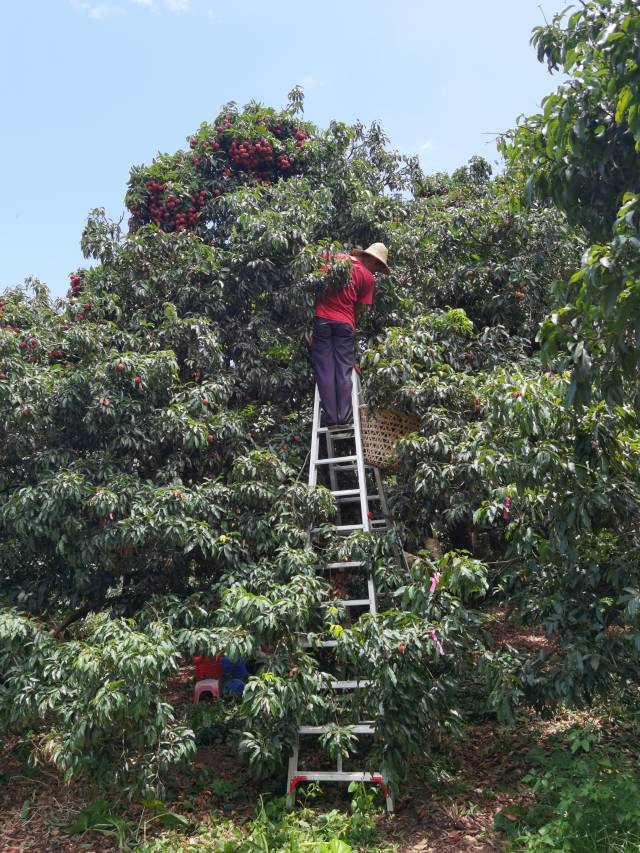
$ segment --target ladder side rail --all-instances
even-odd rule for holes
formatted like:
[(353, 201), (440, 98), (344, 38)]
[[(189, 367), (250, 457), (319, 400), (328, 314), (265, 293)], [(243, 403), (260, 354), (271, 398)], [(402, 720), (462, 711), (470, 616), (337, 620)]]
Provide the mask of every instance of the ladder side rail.
[[(317, 485), (317, 478), (320, 437), (319, 433), (320, 425), (320, 398), (317, 383), (315, 387), (312, 426), (312, 435), (310, 451), (308, 485), (312, 487)], [(286, 807), (289, 809), (293, 808), (295, 801), (295, 787), (291, 783), (298, 773), (299, 749), (299, 735), (298, 735), (288, 762), (287, 784), (286, 791)]]
[(312, 430), (312, 438), (310, 451), (309, 478), (308, 482), (309, 486), (315, 486), (317, 483), (317, 465), (319, 453), (319, 442), (320, 440), (318, 431), (320, 424), (320, 398), (317, 384), (315, 390)]
[(289, 758), (286, 791), (286, 809), (292, 809), (295, 803), (295, 787), (292, 787), (291, 782), (298, 774), (299, 742), (299, 737), (297, 737), (293, 750)]
[(366, 477), (362, 444), (360, 414), (359, 410), (360, 392), (360, 385), (358, 376), (355, 367), (352, 373), (352, 406), (354, 425), (354, 431), (356, 451), (356, 460), (358, 483), (360, 491), (360, 503), (362, 516), (363, 532), (370, 532), (370, 527), (368, 514), (369, 510), (367, 495)]
[[(360, 491), (360, 500), (364, 532), (371, 532), (371, 526), (369, 520), (369, 506), (367, 492), (366, 476), (362, 443), (360, 413), (359, 409), (361, 394), (361, 388), (358, 374), (354, 368), (352, 376), (352, 403), (354, 422), (358, 476)], [(372, 572), (367, 571), (367, 587), (370, 604), (370, 611), (373, 616), (377, 616), (377, 605), (375, 584)]]

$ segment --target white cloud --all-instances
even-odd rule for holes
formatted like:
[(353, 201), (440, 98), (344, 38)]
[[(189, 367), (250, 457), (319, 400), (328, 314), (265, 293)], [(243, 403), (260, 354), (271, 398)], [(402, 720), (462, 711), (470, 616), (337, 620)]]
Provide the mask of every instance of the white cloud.
[[(171, 12), (178, 13), (189, 11), (191, 8), (191, 0), (130, 0), (133, 4), (155, 10), (157, 10), (161, 4), (167, 10)], [(214, 13), (211, 8), (208, 13), (210, 18), (214, 18)]]
[(90, 0), (71, 0), (73, 6), (81, 11), (85, 12), (89, 17), (95, 20), (101, 20), (110, 17), (123, 14), (124, 10), (120, 7), (112, 5), (108, 3), (97, 3)]
[[(83, 12), (90, 18), (97, 20), (124, 14), (126, 9), (108, 2), (100, 2), (100, 0), (70, 0), (71, 4), (77, 9)], [(152, 10), (157, 10), (160, 4), (168, 11), (174, 13), (183, 13), (191, 10), (191, 0), (129, 0), (132, 4)], [(208, 14), (209, 18), (213, 20), (215, 16), (213, 9), (209, 9)]]
[(189, 10), (190, 6), (191, 0), (164, 0), (164, 4), (166, 8), (173, 12), (184, 12)]
[(207, 11), (207, 15), (210, 20), (216, 20), (217, 18), (216, 12), (211, 8), (210, 7)]
[(113, 6), (106, 4), (98, 4), (91, 7), (89, 14), (91, 18), (97, 19), (101, 19), (118, 15), (122, 15), (124, 12), (123, 8)]
[(429, 140), (425, 142), (421, 144), (420, 143), (419, 150), (421, 152), (426, 152), (426, 151), (431, 149), (433, 145), (432, 141)]
[[(191, 7), (191, 0), (130, 0), (134, 4), (156, 10), (161, 3), (164, 7), (164, 8), (171, 12), (175, 12), (179, 13), (189, 11)], [(213, 10), (209, 10), (209, 17), (213, 17)]]

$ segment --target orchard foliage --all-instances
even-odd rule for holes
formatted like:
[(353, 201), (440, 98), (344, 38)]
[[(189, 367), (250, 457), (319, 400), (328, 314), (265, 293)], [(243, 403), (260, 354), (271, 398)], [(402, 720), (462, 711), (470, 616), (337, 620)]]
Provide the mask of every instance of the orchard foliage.
[[(176, 722), (158, 690), (167, 677), (193, 653), (242, 655), (255, 662), (256, 675), (236, 713), (241, 749), (258, 772), (270, 771), (285, 760), (301, 720), (317, 720), (335, 705), (327, 664), (304, 649), (301, 634), (320, 637), (341, 631), (339, 665), (380, 682), (380, 694), (404, 708), (405, 721), (385, 742), (382, 759), (396, 777), (418, 729), (449, 717), (445, 674), (461, 665), (454, 654), (442, 660), (441, 641), (465, 634), (466, 609), (430, 615), (424, 608), (411, 618), (395, 613), (392, 543), (369, 555), (386, 586), (390, 613), (380, 624), (350, 625), (341, 607), (327, 607), (330, 589), (316, 569), (320, 560), (370, 554), (369, 541), (336, 542), (325, 526), (320, 550), (310, 548), (307, 527), (332, 521), (335, 510), (325, 490), (308, 490), (301, 472), (310, 417), (311, 379), (303, 340), (318, 283), (318, 254), (384, 236), (393, 245), (395, 231), (406, 238), (412, 219), (405, 196), (417, 179), (417, 165), (387, 151), (381, 130), (332, 124), (325, 132), (310, 128), (303, 139), (293, 106), (280, 115), (252, 106), (232, 117), (229, 106), (216, 122), (228, 136), (230, 157), (236, 134), (294, 132), (297, 167), (265, 183), (266, 171), (241, 159), (231, 164), (229, 191), (217, 195), (208, 182), (222, 155), (208, 144), (214, 164), (193, 161), (210, 132), (203, 133), (193, 148), (131, 173), (140, 211), (157, 209), (161, 183), (167, 207), (195, 179), (207, 199), (197, 223), (183, 228), (177, 214), (149, 224), (137, 213), (127, 235), (96, 210), (81, 237), (83, 250), (97, 265), (72, 273), (66, 302), (51, 304), (42, 286), (6, 292), (0, 333), (3, 448), (0, 565), (6, 610), (6, 634), (19, 638), (3, 661), (1, 703), (6, 724), (35, 732), (47, 749), (41, 753), (68, 775), (115, 781), (133, 791), (160, 784), (166, 763), (187, 756), (194, 737)], [(407, 282), (382, 291), (370, 323), (381, 326), (412, 296)], [(325, 744), (330, 751), (353, 749), (347, 730), (336, 724)], [(397, 694), (398, 678), (408, 686), (429, 679), (434, 688), (417, 704), (406, 689)], [(136, 732), (112, 750), (115, 729), (135, 719)], [(424, 220), (416, 233), (425, 245), (430, 236)], [(76, 648), (93, 649), (89, 665)], [(478, 640), (469, 634), (460, 647), (471, 648)]]
[[(477, 157), (451, 175), (424, 175), (417, 162), (389, 150), (381, 128), (332, 122), (325, 130), (301, 119), (301, 94), (295, 89), (285, 111), (230, 104), (188, 139), (187, 148), (131, 171), (127, 200), (132, 215), (127, 233), (96, 209), (82, 235), (82, 249), (95, 264), (72, 272), (67, 300), (53, 303), (38, 281), (3, 294), (0, 321), (0, 640), (0, 720), (32, 740), (35, 758), (52, 762), (64, 775), (115, 783), (132, 794), (161, 788), (168, 766), (191, 756), (196, 736), (165, 700), (166, 683), (193, 654), (243, 656), (252, 666), (242, 701), (229, 701), (224, 711), (242, 754), (258, 775), (282, 769), (300, 724), (332, 723), (322, 742), (331, 756), (349, 756), (357, 746), (346, 724), (365, 717), (377, 723), (371, 767), (383, 767), (396, 788), (411, 754), (442, 733), (459, 728), (465, 707), (513, 720), (518, 703), (581, 702), (638, 671), (638, 476), (632, 463), (639, 439), (634, 411), (626, 397), (613, 407), (600, 398), (579, 411), (562, 407), (575, 386), (562, 358), (551, 370), (542, 363), (535, 338), (547, 315), (566, 316), (557, 300), (592, 235), (548, 202), (519, 206), (513, 192), (530, 162), (514, 153), (532, 128), (516, 130), (508, 175), (494, 178), (487, 162)], [(304, 467), (311, 420), (312, 380), (305, 339), (317, 290), (341, 284), (341, 264), (323, 268), (322, 259), (378, 239), (389, 245), (392, 275), (378, 282), (375, 303), (362, 319), (358, 347), (367, 401), (417, 412), (420, 427), (400, 443), (401, 468), (385, 482), (409, 562), (399, 566), (394, 536), (335, 538), (335, 506), (325, 488), (308, 489)], [(545, 625), (552, 643), (541, 653), (493, 650), (479, 610), (493, 600), (507, 603), (514, 617)], [(356, 596), (351, 579), (318, 571), (325, 562), (363, 559), (376, 575), (380, 615), (354, 618), (337, 599)], [(347, 717), (330, 682), (355, 675), (371, 680), (373, 688)], [(320, 645), (334, 639), (331, 657)]]
[(526, 197), (553, 201), (584, 232), (588, 245), (580, 268), (559, 290), (559, 307), (545, 323), (540, 335), (549, 356), (556, 356), (573, 371), (568, 399), (581, 405), (590, 400), (592, 391), (614, 405), (629, 399), (640, 412), (640, 391), (637, 380), (640, 348), (640, 243), (638, 210), (640, 187), (640, 11), (635, 0), (592, 0), (555, 17), (551, 25), (537, 29), (532, 39), (541, 61), (545, 61), (550, 71), (562, 69), (569, 78), (542, 102), (543, 112), (522, 120), (517, 129), (505, 137), (502, 145), (514, 177), (525, 183)]
[(83, 778), (92, 782), (97, 779), (120, 786), (131, 795), (163, 790), (163, 781), (172, 763), (190, 757), (194, 751), (193, 734), (184, 726), (176, 723), (173, 708), (161, 695), (167, 676), (177, 668), (178, 660), (177, 649), (170, 639), (168, 625), (155, 622), (144, 632), (137, 631), (130, 622), (103, 614), (86, 619), (73, 640), (58, 642), (44, 626), (12, 611), (5, 611), (0, 616), (0, 665), (5, 676), (0, 697), (3, 724), (40, 727), (42, 718), (47, 720), (47, 729), (36, 739), (35, 760), (50, 763), (65, 779)]
[[(548, 699), (581, 703), (637, 670), (639, 640), (640, 575), (637, 568), (640, 480), (635, 462), (640, 440), (635, 416), (630, 408), (608, 411), (602, 402), (579, 414), (563, 407), (571, 377), (542, 371), (533, 359), (518, 359), (517, 341), (511, 338), (511, 358), (500, 363), (495, 356), (497, 347), (486, 330), (481, 337), (454, 312), (439, 317), (432, 314), (417, 318), (402, 329), (390, 329), (381, 343), (366, 354), (371, 397), (385, 404), (412, 405), (420, 416), (421, 430), (401, 442), (403, 469), (393, 496), (397, 515), (403, 520), (407, 541), (415, 547), (431, 536), (471, 550), (485, 560), (495, 594), (504, 596), (514, 614), (534, 625), (543, 624), (553, 642), (550, 652), (513, 663), (523, 692), (535, 703)], [(452, 369), (451, 362), (465, 363), (454, 350), (484, 344), (480, 369)]]

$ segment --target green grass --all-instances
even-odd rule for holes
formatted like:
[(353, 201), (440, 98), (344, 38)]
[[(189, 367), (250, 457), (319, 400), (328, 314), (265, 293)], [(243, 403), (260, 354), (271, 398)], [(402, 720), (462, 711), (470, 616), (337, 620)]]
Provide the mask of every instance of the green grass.
[(370, 853), (392, 853), (395, 847), (378, 843), (372, 796), (366, 792), (356, 793), (351, 815), (334, 809), (321, 812), (306, 806), (287, 813), (282, 799), (261, 803), (254, 818), (241, 827), (231, 821), (221, 822), (191, 834), (188, 841), (183, 834), (172, 833), (134, 847), (137, 853), (175, 853), (182, 850), (198, 853), (299, 853), (354, 853), (361, 850)]
[[(305, 804), (290, 812), (285, 811), (284, 799), (260, 800), (254, 816), (245, 822), (225, 808), (211, 812), (209, 821), (196, 826), (185, 816), (170, 810), (159, 800), (147, 800), (139, 822), (114, 813), (106, 800), (96, 800), (80, 812), (67, 828), (67, 832), (75, 841), (78, 849), (84, 849), (87, 833), (97, 833), (111, 838), (119, 850), (140, 853), (177, 853), (183, 851), (206, 853), (311, 853), (355, 853), (360, 850), (369, 853), (392, 853), (396, 848), (380, 841), (377, 823), (381, 811), (375, 800), (375, 793), (356, 783), (349, 787), (353, 796), (350, 812), (315, 809), (310, 804), (321, 794), (318, 786), (311, 785), (304, 790)], [(226, 784), (219, 793), (223, 798), (229, 794)]]
[(497, 814), (494, 823), (495, 829), (507, 837), (506, 850), (530, 853), (629, 853), (640, 851), (640, 777), (635, 766), (624, 760), (616, 750), (597, 746), (593, 730), (587, 726), (582, 732), (573, 727), (564, 735), (564, 743), (550, 743), (563, 748), (531, 750), (530, 756), (536, 767), (521, 780), (530, 786), (536, 800), (527, 805), (513, 805)]

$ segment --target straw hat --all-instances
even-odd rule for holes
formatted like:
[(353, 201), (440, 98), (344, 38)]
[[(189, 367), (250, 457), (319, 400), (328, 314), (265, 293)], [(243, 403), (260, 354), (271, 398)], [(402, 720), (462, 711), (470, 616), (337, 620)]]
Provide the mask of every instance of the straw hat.
[(388, 256), (388, 251), (386, 246), (383, 243), (377, 242), (372, 244), (366, 249), (353, 249), (351, 253), (355, 256), (364, 255), (368, 255), (374, 258), (381, 263), (386, 274), (391, 273), (387, 264)]

